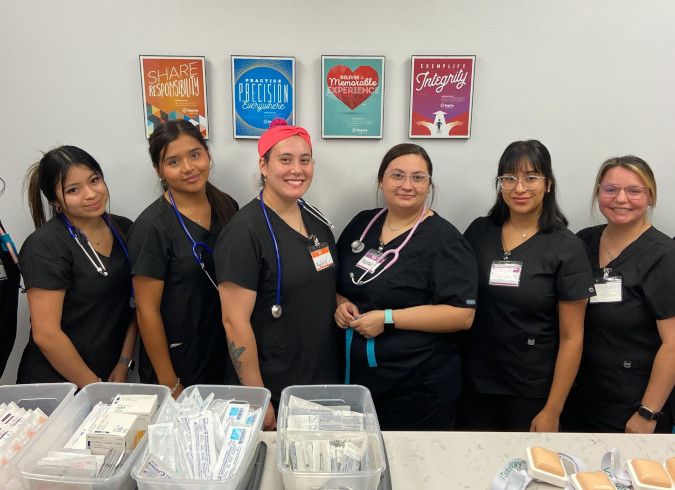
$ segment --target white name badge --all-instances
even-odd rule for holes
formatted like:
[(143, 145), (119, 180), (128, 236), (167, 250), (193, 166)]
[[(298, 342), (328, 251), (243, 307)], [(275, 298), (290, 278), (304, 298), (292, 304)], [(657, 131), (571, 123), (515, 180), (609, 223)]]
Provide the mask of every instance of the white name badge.
[(0, 280), (7, 280), (8, 278), (4, 265), (0, 262)]
[(319, 271), (332, 267), (334, 264), (328, 245), (324, 242), (317, 245), (309, 247), (310, 254), (314, 263), (316, 270)]
[(493, 261), (492, 263), (489, 280), (489, 285), (495, 286), (518, 287), (520, 279), (523, 263), (519, 261)]
[(366, 271), (372, 273), (381, 265), (381, 260), (382, 253), (373, 249), (371, 249), (357, 262), (356, 267)]
[(622, 302), (622, 278), (619, 276), (609, 277), (595, 280), (595, 286), (596, 296), (590, 297), (590, 303), (605, 303)]

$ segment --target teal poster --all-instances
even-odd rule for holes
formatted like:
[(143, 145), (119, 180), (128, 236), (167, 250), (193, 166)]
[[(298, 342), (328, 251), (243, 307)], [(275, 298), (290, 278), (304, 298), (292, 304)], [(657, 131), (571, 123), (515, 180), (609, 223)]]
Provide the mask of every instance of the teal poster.
[(331, 56), (323, 55), (322, 60), (322, 138), (382, 138), (384, 75), (385, 57), (347, 56)]

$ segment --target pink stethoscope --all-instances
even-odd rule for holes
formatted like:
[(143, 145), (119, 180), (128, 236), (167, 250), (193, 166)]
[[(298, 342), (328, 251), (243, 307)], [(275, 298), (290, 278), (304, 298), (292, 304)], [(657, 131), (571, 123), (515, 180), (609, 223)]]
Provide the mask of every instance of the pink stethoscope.
[[(385, 271), (392, 267), (399, 257), (401, 251), (410, 240), (429, 208), (424, 206), (415, 224), (410, 230), (406, 238), (397, 248), (388, 250), (383, 253), (377, 259), (369, 269), (364, 271), (357, 280), (353, 272), (349, 274), (353, 284), (360, 286), (372, 281)], [(354, 240), (351, 244), (352, 253), (359, 253), (364, 250), (365, 246), (363, 241), (369, 230), (381, 215), (389, 210), (385, 207), (380, 210), (370, 221), (366, 227), (358, 240)], [(388, 255), (392, 255), (391, 260), (381, 269), (374, 275), (366, 280), (363, 279), (367, 274), (371, 273), (378, 265), (382, 264), (384, 260)]]

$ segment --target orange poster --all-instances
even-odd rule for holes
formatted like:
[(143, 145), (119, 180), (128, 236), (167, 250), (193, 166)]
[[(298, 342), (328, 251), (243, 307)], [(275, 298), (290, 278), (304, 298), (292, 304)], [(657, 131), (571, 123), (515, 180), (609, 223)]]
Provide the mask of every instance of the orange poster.
[(204, 137), (208, 139), (208, 124), (206, 98), (205, 67), (205, 57), (195, 57), (147, 56), (141, 54), (140, 59), (146, 133), (146, 137), (150, 136), (158, 124), (165, 121), (184, 119), (189, 121), (199, 128)]

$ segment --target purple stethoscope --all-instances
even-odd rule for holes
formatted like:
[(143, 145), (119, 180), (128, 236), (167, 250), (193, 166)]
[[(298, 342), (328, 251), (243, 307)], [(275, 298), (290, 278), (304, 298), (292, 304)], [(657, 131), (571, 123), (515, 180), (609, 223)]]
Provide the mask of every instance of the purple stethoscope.
[[(370, 268), (364, 271), (357, 280), (353, 272), (349, 274), (353, 284), (360, 286), (372, 281), (385, 271), (392, 267), (399, 257), (401, 251), (407, 244), (429, 209), (425, 205), (415, 224), (408, 233), (404, 241), (398, 247), (386, 251), (380, 255)], [(359, 239), (352, 242), (351, 247), (353, 253), (359, 253), (363, 251), (365, 247), (364, 240), (369, 230), (382, 214), (389, 210), (385, 207), (380, 210), (370, 221), (362, 233)], [(391, 260), (375, 274), (371, 277), (364, 280), (365, 276), (370, 273), (378, 266), (384, 262), (384, 260), (388, 255), (392, 256)]]

